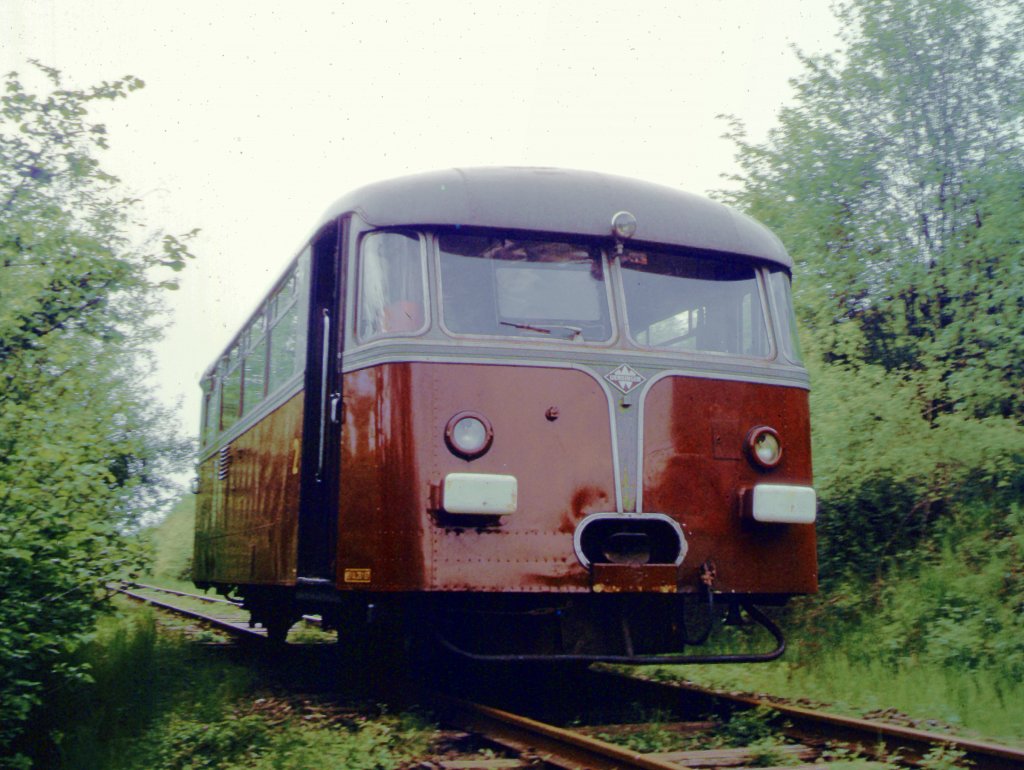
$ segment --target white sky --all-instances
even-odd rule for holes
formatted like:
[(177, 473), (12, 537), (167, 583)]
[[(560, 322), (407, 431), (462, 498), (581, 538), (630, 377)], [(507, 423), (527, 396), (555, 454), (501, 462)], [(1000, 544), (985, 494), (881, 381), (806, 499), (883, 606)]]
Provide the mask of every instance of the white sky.
[(436, 168), (482, 165), (538, 165), (588, 169), (637, 177), (699, 193), (724, 186), (721, 175), (734, 171), (733, 150), (718, 114), (735, 114), (747, 124), (751, 137), (762, 138), (791, 93), (787, 80), (801, 71), (792, 46), (814, 53), (834, 48), (837, 25), (825, 0), (588, 0), (489, 2), (294, 1), (290, 4), (242, 0), (151, 2), (136, 0), (0, 0), (0, 69), (27, 72), (29, 57), (62, 70), (70, 86), (81, 87), (129, 74), (145, 79), (147, 87), (103, 112), (112, 141), (105, 166), (145, 201), (143, 215), (150, 228), (178, 232), (202, 228), (179, 292), (169, 296), (173, 325), (157, 348), (162, 399), (181, 402), (181, 430), (198, 432), (199, 376), (224, 346), (332, 202), (365, 182)]

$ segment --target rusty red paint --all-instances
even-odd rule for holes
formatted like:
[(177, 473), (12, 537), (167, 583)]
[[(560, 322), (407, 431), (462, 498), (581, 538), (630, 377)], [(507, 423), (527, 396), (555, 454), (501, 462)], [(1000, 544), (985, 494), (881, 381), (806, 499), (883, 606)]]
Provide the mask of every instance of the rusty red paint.
[[(695, 584), (699, 565), (711, 558), (719, 568), (714, 588), (719, 591), (761, 593), (799, 593), (815, 591), (817, 578), (814, 527), (803, 525), (758, 525), (743, 521), (740, 508), (740, 491), (760, 483), (811, 485), (812, 476), (807, 392), (801, 389), (740, 382), (727, 382), (678, 377), (661, 380), (652, 387), (645, 401), (646, 458), (643, 483), (644, 509), (668, 514), (682, 523), (690, 547), (682, 574), (682, 583)], [(751, 427), (769, 425), (777, 431), (785, 449), (779, 464), (771, 470), (755, 467), (741, 450)]]
[[(591, 575), (576, 558), (572, 537), (578, 523), (591, 513), (615, 511), (614, 467), (606, 396), (593, 377), (579, 371), (490, 365), (411, 363), (383, 365), (346, 376), (346, 405), (341, 468), (342, 486), (338, 560), (339, 588), (353, 588), (342, 579), (344, 569), (373, 567), (373, 581), (359, 589), (391, 591), (436, 590), (511, 591), (589, 590)], [(747, 462), (741, 448), (751, 425), (776, 425), (787, 449), (783, 461), (769, 475), (778, 483), (810, 484), (810, 466), (806, 392), (798, 389), (677, 377), (663, 380), (652, 387), (645, 401), (643, 499), (644, 511), (666, 513), (681, 524), (691, 550), (679, 572), (681, 590), (698, 590), (700, 563), (713, 558), (720, 568), (714, 589), (727, 592), (782, 593), (812, 591), (815, 584), (813, 527), (750, 525), (740, 517), (740, 491), (770, 476)], [(448, 472), (510, 474), (519, 480), (519, 509), (513, 514), (484, 522), (446, 516), (439, 508), (439, 488)], [(493, 445), (484, 456), (469, 461), (453, 454), (445, 440), (445, 427), (454, 415), (471, 411), (484, 417), (493, 425)], [(545, 418), (554, 392), (566, 406), (555, 423)]]

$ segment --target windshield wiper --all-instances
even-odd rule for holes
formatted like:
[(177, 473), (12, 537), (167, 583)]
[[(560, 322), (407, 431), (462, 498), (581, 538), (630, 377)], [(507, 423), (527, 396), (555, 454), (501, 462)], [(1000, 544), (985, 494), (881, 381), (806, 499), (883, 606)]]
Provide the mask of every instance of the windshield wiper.
[(572, 332), (571, 341), (582, 335), (583, 330), (581, 327), (559, 324), (550, 324), (544, 327), (504, 321), (500, 321), (500, 325), (505, 325), (516, 328), (533, 331), (540, 333), (551, 334), (554, 329), (562, 329)]

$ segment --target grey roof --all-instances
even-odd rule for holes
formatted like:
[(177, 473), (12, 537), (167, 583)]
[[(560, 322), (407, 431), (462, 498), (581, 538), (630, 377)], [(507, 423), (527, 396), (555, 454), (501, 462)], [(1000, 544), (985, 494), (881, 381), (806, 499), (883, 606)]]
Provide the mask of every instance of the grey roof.
[(757, 257), (791, 267), (793, 262), (777, 237), (760, 223), (720, 203), (676, 189), (647, 182), (600, 173), (549, 168), (494, 168), (446, 169), (374, 183), (351, 192), (337, 201), (325, 215), (325, 223), (344, 213), (356, 211), (368, 224), (379, 227), (432, 225), (500, 228), (609, 237), (612, 214), (625, 210), (637, 216), (636, 241), (697, 248)]

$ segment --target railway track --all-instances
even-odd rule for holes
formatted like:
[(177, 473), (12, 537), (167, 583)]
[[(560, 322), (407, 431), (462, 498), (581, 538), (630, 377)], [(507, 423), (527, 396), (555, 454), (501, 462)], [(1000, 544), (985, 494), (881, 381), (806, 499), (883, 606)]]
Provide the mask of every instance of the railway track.
[(724, 705), (727, 709), (750, 708), (766, 708), (776, 712), (787, 725), (784, 732), (788, 738), (815, 744), (827, 740), (850, 746), (865, 754), (900, 756), (914, 764), (938, 746), (963, 755), (975, 770), (1007, 770), (1024, 768), (1024, 750), (990, 742), (917, 729), (891, 723), (844, 716), (797, 706), (778, 700), (742, 694), (718, 692), (689, 683), (671, 683), (649, 682), (616, 672), (600, 671), (599, 675), (620, 681), (628, 679), (628, 685), (639, 699), (658, 698), (663, 702), (674, 697), (704, 703), (706, 709), (715, 710), (715, 703)]
[[(472, 690), (457, 697), (430, 690), (422, 695), (443, 721), (494, 745), (504, 755), (421, 763), (423, 770), (492, 770), (533, 767), (658, 770), (779, 765), (808, 768), (825, 767), (833, 757), (843, 754), (878, 759), (897, 757), (900, 763), (913, 767), (938, 746), (959, 756), (976, 770), (1024, 770), (1024, 750), (886, 723), (830, 714), (755, 697), (715, 692), (691, 684), (654, 682), (599, 668), (582, 674), (571, 686), (574, 698), (649, 705), (653, 711), (714, 715), (712, 721), (683, 720), (663, 725), (667, 732), (691, 734), (699, 746), (702, 733), (712, 742), (716, 732), (732, 713), (759, 707), (771, 708), (784, 724), (780, 741), (768, 747), (698, 748), (639, 752), (612, 741), (640, 728), (636, 725), (559, 726), (553, 718), (523, 715), (531, 710), (511, 697), (512, 708), (477, 703)], [(131, 598), (218, 628), (233, 637), (267, 642), (264, 629), (252, 628), (235, 602), (141, 584), (117, 589)], [(543, 701), (548, 695), (519, 678), (512, 689), (506, 674), (503, 689)], [(183, 601), (210, 606), (208, 612), (182, 606)], [(565, 684), (556, 685), (565, 696)]]
[[(199, 622), (224, 632), (236, 638), (266, 640), (267, 632), (264, 628), (250, 626), (247, 613), (241, 609), (239, 603), (227, 599), (183, 592), (167, 588), (140, 583), (131, 583), (112, 587), (115, 591), (136, 601), (150, 605)], [(185, 604), (182, 600), (218, 608), (204, 612)], [(174, 599), (157, 597), (174, 597)]]

